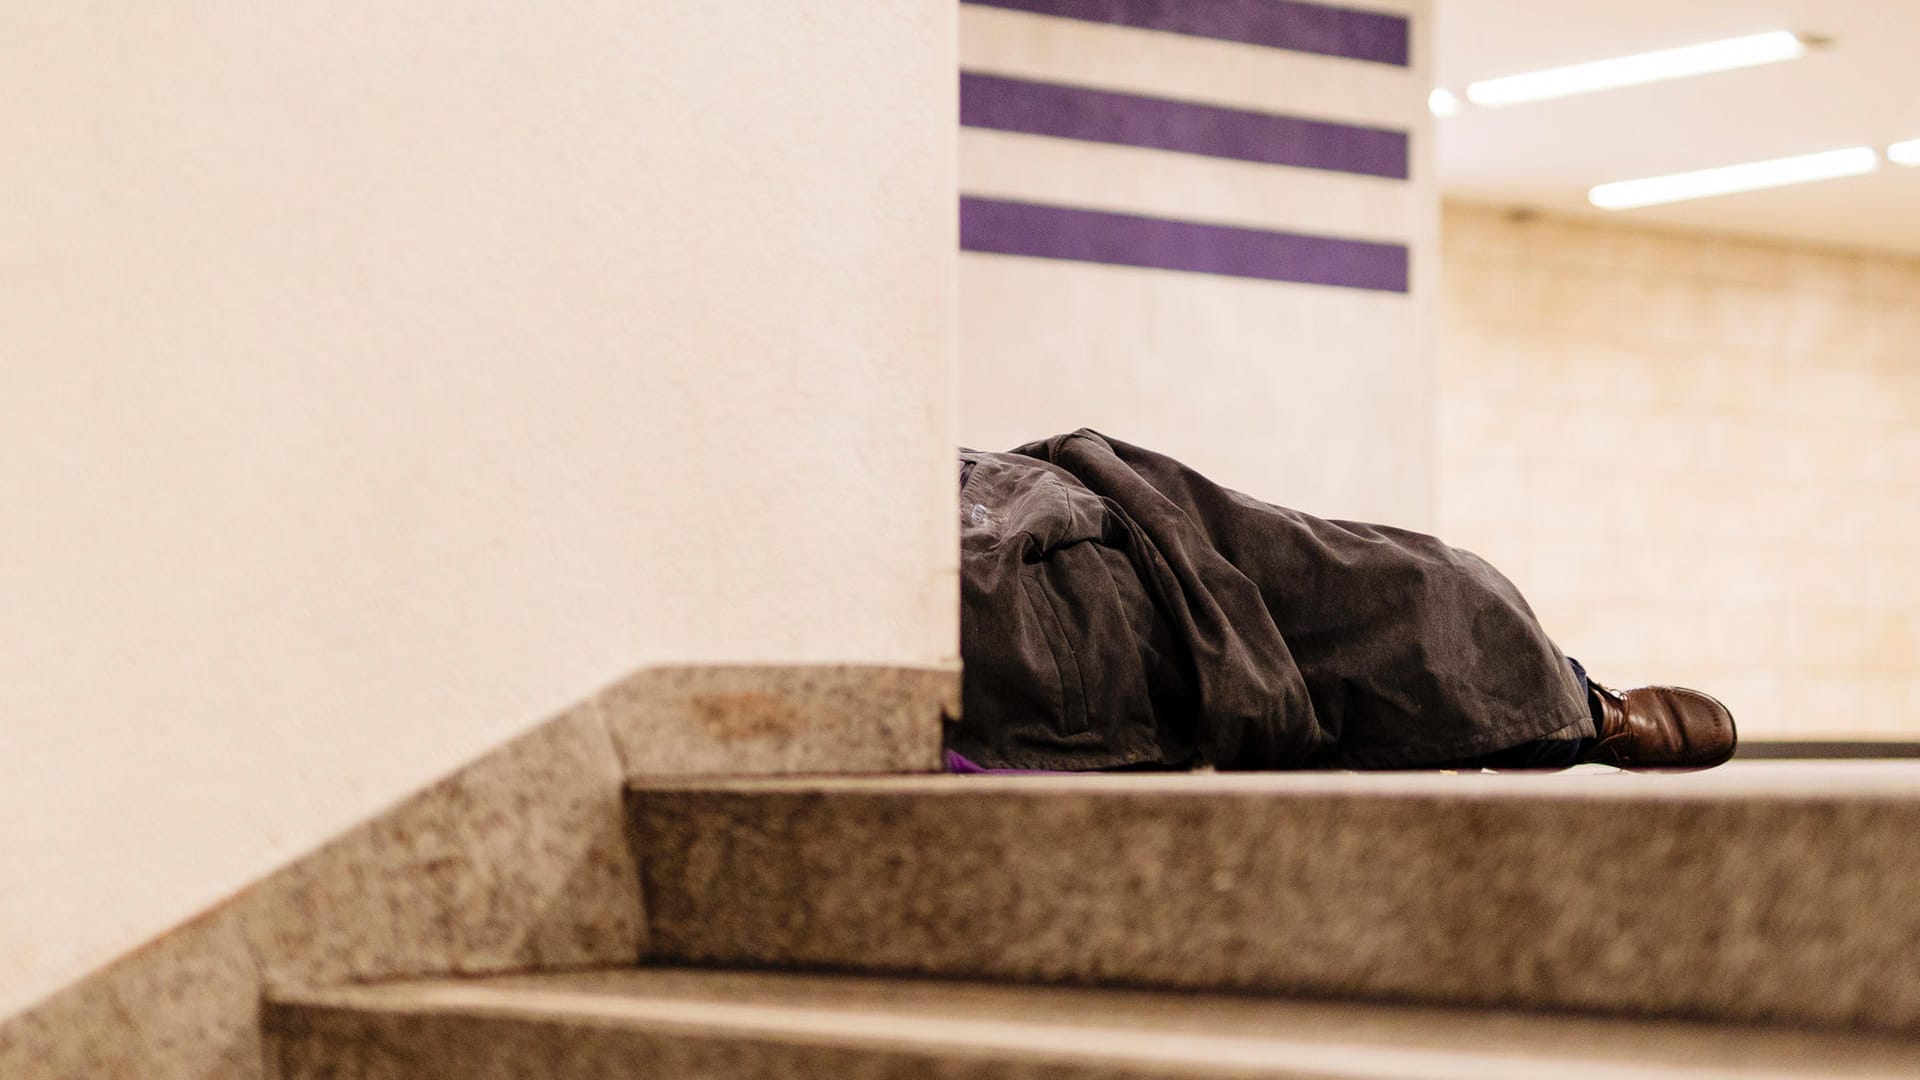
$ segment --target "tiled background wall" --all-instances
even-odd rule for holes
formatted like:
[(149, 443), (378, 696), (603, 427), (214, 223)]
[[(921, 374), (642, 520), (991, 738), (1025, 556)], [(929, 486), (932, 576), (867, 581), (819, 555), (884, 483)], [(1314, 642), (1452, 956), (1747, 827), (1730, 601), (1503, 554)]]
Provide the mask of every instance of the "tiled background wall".
[(1562, 646), (1615, 685), (1667, 680), (1709, 689), (1730, 704), (1748, 738), (1920, 738), (1920, 262), (1571, 221), (1515, 219), (1489, 208), (1449, 204), (1443, 216), (1442, 334), (1438, 371), (1438, 513), (1441, 535), (1486, 556), (1518, 581)]
[(1426, 0), (1379, 0), (1363, 10), (1289, 1), (1253, 5), (1227, 0), (971, 0), (960, 7), (961, 120), (960, 410), (962, 443), (994, 450), (1084, 426), (1176, 455), (1225, 483), (1318, 513), (1428, 524), (1431, 510), (1431, 320), (1438, 205), (1431, 169)]

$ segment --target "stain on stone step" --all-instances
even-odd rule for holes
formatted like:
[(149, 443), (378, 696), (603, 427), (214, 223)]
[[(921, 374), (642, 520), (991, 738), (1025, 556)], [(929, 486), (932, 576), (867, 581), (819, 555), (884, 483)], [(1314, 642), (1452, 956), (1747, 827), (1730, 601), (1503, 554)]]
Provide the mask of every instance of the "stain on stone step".
[(697, 695), (690, 700), (690, 709), (702, 729), (717, 740), (731, 742), (791, 735), (805, 730), (809, 726), (804, 712), (787, 699), (761, 692)]

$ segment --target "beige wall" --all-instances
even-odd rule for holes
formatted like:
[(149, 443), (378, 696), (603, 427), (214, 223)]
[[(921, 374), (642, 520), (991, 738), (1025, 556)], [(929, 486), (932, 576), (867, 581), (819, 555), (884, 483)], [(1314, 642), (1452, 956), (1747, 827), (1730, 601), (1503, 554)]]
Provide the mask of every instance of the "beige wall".
[(166, 6), (16, 6), (0, 44), (0, 433), (0, 1015), (100, 962), (641, 662), (678, 659), (941, 661), (956, 655), (951, 416), (954, 218), (952, 9), (936, 4), (230, 4), (192, 0)]
[(1409, 245), (1412, 252), (1411, 294), (976, 252), (960, 256), (961, 436), (967, 445), (994, 450), (1084, 426), (1178, 456), (1224, 483), (1318, 513), (1427, 524), (1431, 516), (1431, 323), (1438, 208), (1430, 151), (1429, 5), (1423, 0), (1380, 0), (1365, 7), (1412, 17), (1410, 67), (964, 4), (960, 8), (960, 61), (965, 71), (1289, 116), (1410, 132), (1410, 181), (969, 126), (960, 135), (960, 188), (967, 195), (1211, 224)]
[(1517, 221), (1488, 208), (1458, 205), (1445, 211), (1443, 329), (1439, 368), (1439, 515), (1442, 532), (1510, 572), (1563, 645), (1606, 681), (1692, 683), (1724, 697), (1750, 738), (1920, 738), (1920, 261), (1561, 220)]

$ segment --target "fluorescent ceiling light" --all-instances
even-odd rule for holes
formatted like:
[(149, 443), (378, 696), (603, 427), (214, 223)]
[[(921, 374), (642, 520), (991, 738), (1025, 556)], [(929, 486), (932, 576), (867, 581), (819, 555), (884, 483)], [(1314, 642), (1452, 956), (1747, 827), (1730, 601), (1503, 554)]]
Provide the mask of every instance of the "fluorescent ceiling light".
[(1433, 90), (1430, 94), (1428, 103), (1432, 115), (1443, 118), (1455, 116), (1460, 112), (1462, 107), (1459, 98), (1449, 90), (1442, 88)]
[(1592, 188), (1588, 196), (1593, 206), (1610, 210), (1621, 210), (1868, 173), (1878, 168), (1878, 155), (1872, 147), (1857, 147), (1787, 158), (1722, 167), (1660, 177), (1605, 184)]
[(1889, 161), (1905, 166), (1920, 166), (1920, 138), (1896, 144), (1887, 149), (1886, 154)]
[(1782, 30), (1474, 82), (1466, 88), (1466, 98), (1478, 106), (1505, 106), (1797, 59), (1808, 53), (1808, 43), (1797, 33)]

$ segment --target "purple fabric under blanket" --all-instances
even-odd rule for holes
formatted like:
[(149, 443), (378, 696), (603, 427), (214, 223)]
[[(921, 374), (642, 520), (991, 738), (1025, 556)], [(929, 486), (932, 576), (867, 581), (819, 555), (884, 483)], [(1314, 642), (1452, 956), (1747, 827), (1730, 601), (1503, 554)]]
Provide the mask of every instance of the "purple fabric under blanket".
[(957, 774), (988, 775), (1073, 775), (1073, 773), (1056, 770), (1022, 769), (991, 769), (983, 767), (952, 750), (946, 750), (945, 755), (947, 772)]

